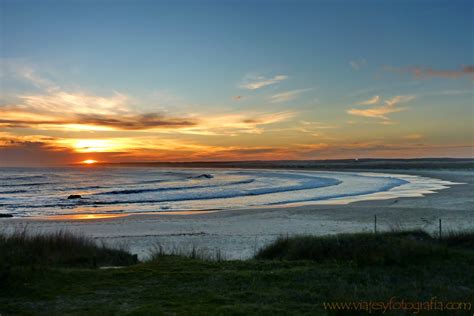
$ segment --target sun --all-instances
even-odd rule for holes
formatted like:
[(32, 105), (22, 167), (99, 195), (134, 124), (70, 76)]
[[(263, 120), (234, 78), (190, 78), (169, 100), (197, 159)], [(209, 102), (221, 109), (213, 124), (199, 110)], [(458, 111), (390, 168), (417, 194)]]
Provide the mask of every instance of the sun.
[(91, 165), (89, 164), (94, 164), (98, 162), (97, 160), (89, 159), (82, 161), (83, 164), (87, 164)]

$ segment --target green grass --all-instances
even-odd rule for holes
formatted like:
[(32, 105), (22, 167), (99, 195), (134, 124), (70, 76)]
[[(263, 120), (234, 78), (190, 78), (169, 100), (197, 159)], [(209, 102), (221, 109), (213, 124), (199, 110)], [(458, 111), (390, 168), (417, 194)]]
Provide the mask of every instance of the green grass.
[[(167, 255), (160, 251), (149, 261), (119, 269), (37, 268), (30, 265), (13, 267), (9, 281), (0, 283), (0, 314), (5, 315), (19, 314), (28, 315), (285, 315), (337, 315), (324, 310), (322, 302), (375, 301), (387, 301), (392, 297), (409, 301), (424, 301), (436, 297), (438, 301), (474, 302), (474, 252), (472, 248), (456, 245), (452, 236), (439, 241), (421, 232), (406, 232), (372, 235), (366, 234), (342, 235), (335, 237), (315, 237), (307, 236), (282, 239), (267, 247), (258, 254), (258, 258), (269, 257), (273, 259), (255, 259), (244, 261), (219, 261), (196, 259), (178, 255)], [(357, 250), (364, 251), (364, 256), (385, 258), (366, 260), (357, 255)], [(457, 315), (452, 312), (431, 313), (420, 313), (420, 315)], [(473, 315), (471, 311), (456, 313), (460, 315)], [(311, 250), (311, 256), (306, 255), (303, 249)], [(463, 241), (469, 240), (468, 234), (463, 234)], [(326, 250), (328, 257), (320, 257)]]

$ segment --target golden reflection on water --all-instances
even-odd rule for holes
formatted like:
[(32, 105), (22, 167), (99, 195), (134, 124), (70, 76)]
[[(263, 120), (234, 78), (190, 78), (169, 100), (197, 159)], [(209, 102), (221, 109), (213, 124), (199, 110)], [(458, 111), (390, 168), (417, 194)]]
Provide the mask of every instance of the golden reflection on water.
[(131, 215), (129, 214), (70, 214), (66, 215), (59, 215), (47, 216), (43, 218), (45, 219), (60, 220), (86, 220), (101, 219), (112, 218), (125, 217)]
[(89, 214), (74, 214), (60, 215), (56, 215), (41, 217), (41, 219), (54, 220), (87, 220), (117, 218), (122, 217), (126, 217), (132, 215), (192, 215), (213, 213), (218, 211), (162, 211), (164, 212), (142, 213), (137, 213), (115, 214), (105, 214), (101, 213), (93, 214), (87, 213)]
[(218, 211), (165, 211), (161, 212), (156, 212), (152, 214), (163, 215), (190, 215), (201, 214), (214, 213)]

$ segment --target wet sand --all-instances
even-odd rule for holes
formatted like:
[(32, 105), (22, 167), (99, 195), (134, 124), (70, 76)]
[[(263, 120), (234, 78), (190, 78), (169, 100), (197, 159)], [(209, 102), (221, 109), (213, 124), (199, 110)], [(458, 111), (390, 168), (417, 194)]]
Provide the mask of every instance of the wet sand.
[[(194, 247), (212, 253), (218, 248), (226, 259), (243, 259), (251, 257), (257, 249), (281, 236), (299, 234), (313, 234), (320, 235), (369, 231), (374, 231), (374, 215), (377, 215), (377, 227), (379, 231), (395, 229), (408, 229), (419, 228), (431, 233), (437, 232), (440, 218), (442, 220), (443, 232), (474, 229), (474, 170), (437, 171), (395, 170), (392, 173), (426, 176), (464, 184), (457, 185), (423, 197), (357, 202), (345, 205), (316, 205), (308, 206), (204, 212), (200, 211), (183, 213), (171, 212), (155, 214), (138, 214), (114, 216), (60, 217), (38, 218), (0, 218), (0, 230), (10, 230), (26, 226), (29, 232), (49, 232), (63, 229), (87, 235), (111, 245), (126, 246), (133, 253), (145, 258), (153, 247), (159, 244), (166, 249), (185, 251)], [(390, 173), (386, 170), (365, 170), (363, 171)]]

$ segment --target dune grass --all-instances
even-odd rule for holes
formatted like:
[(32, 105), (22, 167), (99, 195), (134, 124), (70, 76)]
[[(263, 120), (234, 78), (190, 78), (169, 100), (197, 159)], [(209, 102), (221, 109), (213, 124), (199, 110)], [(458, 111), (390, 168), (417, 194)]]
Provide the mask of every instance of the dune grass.
[(215, 261), (219, 262), (225, 260), (222, 252), (220, 249), (216, 249), (212, 250), (199, 248), (193, 245), (191, 247), (185, 248), (174, 247), (170, 249), (165, 247), (161, 244), (157, 242), (152, 248), (147, 259), (146, 258), (145, 262), (150, 263), (156, 262), (163, 259), (165, 257), (177, 257), (191, 259), (195, 259), (205, 261)]
[(448, 247), (455, 248), (465, 249), (469, 249), (474, 250), (474, 231), (452, 231), (441, 237), (441, 243), (442, 243)]
[(449, 253), (445, 243), (439, 243), (428, 234), (422, 231), (402, 232), (345, 234), (330, 236), (307, 236), (281, 237), (273, 243), (263, 248), (257, 254), (255, 259), (278, 260), (310, 260), (322, 262), (335, 261), (350, 261), (360, 265), (406, 265), (423, 258), (435, 257), (440, 258), (446, 257)]
[(24, 229), (18, 229), (11, 233), (0, 233), (0, 267), (6, 268), (11, 267), (27, 266), (42, 267), (89, 267), (94, 268), (99, 266), (116, 265), (130, 265), (137, 262), (136, 257), (129, 253), (123, 249), (116, 249), (110, 248), (103, 244), (99, 245), (92, 239), (88, 237), (64, 231), (58, 231), (54, 233), (42, 233), (30, 234), (25, 227)]
[[(0, 282), (0, 313), (9, 315), (229, 315), (346, 315), (340, 312), (324, 310), (324, 302), (361, 302), (374, 301), (385, 302), (394, 297), (398, 301), (427, 301), (434, 297), (439, 301), (469, 302), (474, 309), (474, 251), (470, 246), (474, 233), (448, 234), (440, 240), (420, 231), (372, 234), (351, 234), (324, 237), (304, 236), (281, 238), (260, 251), (254, 259), (243, 261), (224, 261), (217, 256), (204, 256), (195, 247), (189, 252), (166, 252), (163, 247), (157, 246), (149, 260), (119, 269), (90, 269), (91, 265), (83, 265), (64, 259), (70, 257), (71, 249), (85, 248), (84, 254), (104, 252), (108, 257), (110, 252), (83, 237), (76, 238), (64, 232), (39, 238), (40, 242), (32, 236), (10, 238), (8, 243), (3, 236), (2, 246), (31, 247), (37, 245), (44, 250), (33, 252), (32, 256), (41, 256), (45, 253), (55, 254), (57, 265), (39, 269), (24, 262), (24, 255), (17, 257), (18, 265), (12, 267), (8, 282)], [(449, 315), (472, 315), (473, 310), (450, 311)], [(418, 315), (447, 315), (446, 311), (429, 311)], [(393, 311), (386, 315), (406, 315), (407, 311)], [(20, 250), (26, 253), (33, 248)]]

